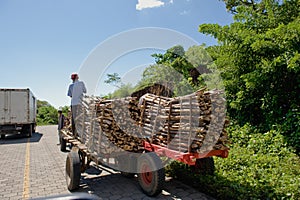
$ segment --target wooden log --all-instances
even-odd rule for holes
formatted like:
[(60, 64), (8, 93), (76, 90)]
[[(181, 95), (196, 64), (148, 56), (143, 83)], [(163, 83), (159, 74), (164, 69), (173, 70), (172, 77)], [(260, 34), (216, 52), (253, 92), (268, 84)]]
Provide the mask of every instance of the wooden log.
[[(81, 119), (82, 137), (90, 144), (94, 140), (97, 145), (97, 149), (104, 149), (108, 152), (117, 148), (110, 145), (107, 148), (100, 145), (105, 145), (103, 138), (99, 140), (102, 136), (112, 143), (123, 149), (131, 151), (140, 151), (142, 138), (150, 136), (156, 143), (163, 145), (184, 142), (186, 146), (193, 145), (189, 148), (200, 148), (201, 142), (205, 138), (206, 132), (209, 128), (223, 130), (225, 125), (220, 127), (215, 125), (209, 126), (212, 121), (214, 123), (221, 122), (224, 115), (217, 116), (213, 113), (221, 113), (225, 111), (223, 106), (224, 102), (222, 98), (218, 98), (217, 92), (208, 92), (198, 91), (198, 92), (178, 98), (163, 98), (153, 95), (146, 95), (142, 105), (138, 105), (138, 99), (134, 98), (124, 98), (116, 100), (104, 100), (100, 98), (91, 97), (84, 100), (81, 109), (87, 113), (79, 119)], [(222, 133), (220, 138), (209, 137), (208, 140), (216, 140), (222, 145), (226, 142), (228, 137), (226, 132)], [(182, 149), (183, 147), (179, 144), (175, 144), (176, 148)], [(132, 128), (132, 123), (141, 127), (139, 128)], [(84, 118), (93, 122), (94, 123), (85, 123)], [(101, 130), (95, 128), (94, 121), (98, 125)], [(204, 128), (190, 128), (191, 126), (198, 126)], [(99, 134), (91, 133), (98, 131)], [(96, 117), (92, 114), (96, 112)], [(189, 138), (192, 134), (194, 138)], [(194, 142), (189, 140), (194, 139)], [(193, 117), (195, 115), (198, 117)]]

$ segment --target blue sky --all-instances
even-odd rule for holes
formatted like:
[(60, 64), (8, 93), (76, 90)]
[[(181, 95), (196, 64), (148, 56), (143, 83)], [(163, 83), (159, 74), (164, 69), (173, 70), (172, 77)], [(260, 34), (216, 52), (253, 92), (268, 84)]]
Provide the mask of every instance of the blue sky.
[[(226, 12), (224, 2), (217, 0), (91, 0), (28, 0), (24, 1), (16, 0), (0, 0), (0, 7), (0, 88), (30, 88), (38, 99), (47, 101), (56, 108), (70, 104), (70, 100), (66, 95), (71, 72), (79, 72), (85, 61), (94, 50), (105, 41), (123, 32), (146, 27), (155, 27), (173, 30), (188, 36), (200, 44), (205, 43), (209, 45), (217, 44), (215, 40), (198, 32), (198, 25), (205, 23), (217, 23), (221, 25), (231, 24), (232, 20), (232, 15)], [(150, 55), (154, 50), (145, 49), (139, 52), (131, 53), (126, 56), (121, 55), (119, 60), (113, 60), (111, 69), (121, 74), (134, 69), (138, 66), (145, 66), (155, 62)], [(100, 95), (109, 92), (113, 89), (99, 80), (96, 91), (92, 90), (89, 94)], [(102, 51), (103, 55), (105, 56), (106, 51)]]

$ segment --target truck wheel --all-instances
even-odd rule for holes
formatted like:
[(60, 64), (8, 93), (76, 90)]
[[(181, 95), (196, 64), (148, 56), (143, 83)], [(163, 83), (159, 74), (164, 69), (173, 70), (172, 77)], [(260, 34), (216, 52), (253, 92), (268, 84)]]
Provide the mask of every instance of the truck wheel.
[(29, 125), (28, 128), (27, 132), (28, 131), (27, 133), (27, 137), (32, 137), (33, 127), (32, 125)]
[(26, 137), (32, 137), (32, 126), (30, 125), (24, 125), (22, 128), (22, 132), (21, 133)]
[(78, 152), (74, 151), (70, 151), (72, 152), (69, 152), (66, 161), (66, 178), (67, 186), (70, 191), (72, 191), (79, 188), (81, 172), (80, 174), (80, 161), (79, 157)]
[(66, 150), (66, 142), (67, 144), (66, 140), (61, 137), (60, 138), (60, 150), (63, 152), (67, 151)]
[(194, 167), (195, 173), (201, 174), (212, 175), (214, 174), (215, 169), (213, 157), (208, 157), (206, 158), (197, 159), (196, 162), (196, 163)]
[(151, 152), (149, 153), (145, 153), (141, 155), (138, 159), (138, 181), (140, 186), (144, 193), (148, 195), (149, 196), (155, 196), (161, 193), (165, 180), (165, 174), (161, 159), (155, 154), (155, 153)]
[(32, 133), (35, 133), (36, 131), (36, 125), (34, 124), (32, 124)]

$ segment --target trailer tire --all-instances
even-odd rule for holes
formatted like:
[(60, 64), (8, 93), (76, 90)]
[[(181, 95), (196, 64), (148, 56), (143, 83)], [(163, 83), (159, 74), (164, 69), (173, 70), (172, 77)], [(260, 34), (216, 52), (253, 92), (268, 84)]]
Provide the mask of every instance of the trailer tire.
[(66, 151), (66, 143), (67, 143), (65, 139), (63, 139), (60, 135), (60, 149), (63, 153), (64, 152)]
[(194, 165), (195, 171), (196, 173), (208, 175), (213, 175), (215, 170), (214, 162), (213, 157), (208, 157), (204, 158), (198, 159), (196, 161), (195, 167)]
[(148, 195), (149, 196), (154, 196), (158, 195), (162, 191), (165, 180), (165, 172), (161, 160), (155, 153), (151, 152), (149, 153), (145, 153), (141, 155), (138, 159), (137, 170), (138, 168), (138, 181), (140, 186), (144, 193)]
[(73, 191), (79, 188), (81, 174), (80, 171), (80, 161), (79, 157), (78, 152), (74, 151), (70, 151), (72, 152), (69, 152), (66, 161), (66, 179), (68, 190)]

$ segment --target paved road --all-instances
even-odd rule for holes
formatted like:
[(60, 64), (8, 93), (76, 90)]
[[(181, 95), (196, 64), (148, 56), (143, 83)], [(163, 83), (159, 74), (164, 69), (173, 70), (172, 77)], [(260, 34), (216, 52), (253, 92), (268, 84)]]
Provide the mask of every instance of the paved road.
[[(0, 199), (10, 200), (19, 199), (32, 199), (42, 197), (47, 197), (57, 195), (67, 195), (71, 193), (66, 189), (65, 174), (65, 163), (67, 152), (61, 152), (58, 145), (58, 139), (56, 126), (42, 126), (37, 128), (37, 132), (30, 138), (23, 138), (16, 136), (7, 136), (5, 140), (0, 140)], [(190, 187), (172, 179), (166, 181), (165, 188), (161, 194), (154, 198), (147, 197), (140, 189), (136, 178), (130, 179), (123, 177), (117, 172), (101, 167), (92, 167), (82, 174), (80, 189), (76, 192), (82, 192), (96, 195), (101, 199), (105, 199), (114, 200), (119, 199), (126, 200), (135, 199), (139, 200), (156, 199), (168, 199), (166, 200), (176, 199), (191, 200), (189, 199), (209, 200), (213, 199), (199, 192)]]

